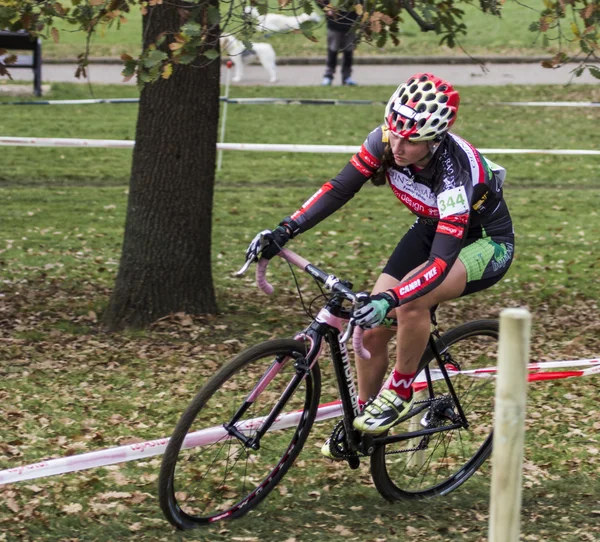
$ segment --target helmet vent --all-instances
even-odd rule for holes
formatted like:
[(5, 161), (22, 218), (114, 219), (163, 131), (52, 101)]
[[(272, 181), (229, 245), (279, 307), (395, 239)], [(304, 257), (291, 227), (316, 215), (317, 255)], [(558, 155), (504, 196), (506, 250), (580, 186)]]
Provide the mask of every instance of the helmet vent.
[(428, 138), (434, 138), (436, 136), (436, 132), (432, 131), (430, 132), (428, 132), (425, 137)]
[(445, 85), (441, 85), (438, 89), (439, 91), (444, 92), (449, 89), (448, 88), (447, 85), (443, 84)]
[(447, 95), (442, 95), (438, 96), (438, 101), (441, 103), (446, 103), (448, 100), (449, 99)]
[(447, 125), (447, 122), (443, 122), (438, 128), (439, 131), (441, 131), (445, 129), (446, 129)]
[(433, 84), (431, 82), (427, 82), (423, 87), (423, 91), (429, 91), (433, 89)]
[(423, 118), (419, 120), (417, 124), (417, 128), (419, 129), (423, 128), (423, 127), (426, 123), (427, 119)]
[(417, 84), (413, 84), (409, 89), (410, 93), (414, 94), (418, 89), (418, 85)]
[(437, 118), (436, 118), (432, 120), (431, 125), (433, 127), (437, 126), (438, 123), (439, 125), (440, 120)]
[(449, 109), (448, 107), (444, 107), (439, 113), (440, 117), (442, 117), (446, 116), (449, 111)]
[(435, 113), (437, 111), (438, 107), (438, 105), (434, 103), (430, 105), (428, 109), (429, 113)]
[[(436, 95), (434, 93), (430, 93), (426, 95), (425, 99), (426, 101), (430, 101), (435, 100)], [(424, 90), (426, 90), (425, 88)]]
[(423, 96), (421, 92), (419, 92), (413, 96), (413, 102), (419, 102), (422, 98)]
[(428, 76), (425, 74), (421, 75), (421, 76), (419, 80), (421, 82), (427, 81), (428, 80)]
[(417, 107), (416, 109), (418, 113), (421, 113), (426, 111), (427, 109), (427, 105), (424, 103), (420, 103)]
[(401, 104), (404, 105), (408, 102), (409, 98), (410, 97), (406, 94), (401, 97)]
[(410, 129), (415, 125), (415, 121), (412, 119), (408, 119), (406, 122), (406, 126), (405, 124), (406, 129)]

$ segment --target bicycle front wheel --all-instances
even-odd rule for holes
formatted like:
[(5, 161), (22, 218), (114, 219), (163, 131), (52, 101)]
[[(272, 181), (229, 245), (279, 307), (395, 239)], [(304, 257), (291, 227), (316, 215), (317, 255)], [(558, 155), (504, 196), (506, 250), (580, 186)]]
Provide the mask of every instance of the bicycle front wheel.
[[(478, 469), (491, 453), (495, 387), (495, 379), (484, 373), (464, 373), (464, 371), (495, 367), (497, 360), (498, 321), (494, 320), (481, 320), (464, 324), (445, 332), (436, 343), (455, 391), (458, 403), (453, 399), (446, 381), (441, 377), (436, 358), (428, 346), (420, 364), (421, 371), (427, 366), (432, 373), (432, 391), (421, 385), (422, 390), (415, 393), (415, 407), (426, 407), (420, 413), (391, 430), (389, 435), (437, 428), (441, 431), (403, 441), (385, 444), (377, 448), (371, 458), (371, 474), (377, 490), (390, 501), (438, 496), (447, 494), (462, 484)], [(460, 409), (464, 414), (468, 425), (454, 428), (460, 419)]]
[(162, 462), (159, 479), (159, 498), (161, 509), (170, 523), (183, 531), (220, 520), (240, 517), (259, 504), (277, 484), (289, 469), (303, 447), (316, 415), (320, 394), (320, 371), (317, 363), (309, 371), (305, 365), (306, 345), (302, 342), (289, 339), (268, 341), (244, 351), (226, 365), (203, 386), (180, 419), (169, 442)]

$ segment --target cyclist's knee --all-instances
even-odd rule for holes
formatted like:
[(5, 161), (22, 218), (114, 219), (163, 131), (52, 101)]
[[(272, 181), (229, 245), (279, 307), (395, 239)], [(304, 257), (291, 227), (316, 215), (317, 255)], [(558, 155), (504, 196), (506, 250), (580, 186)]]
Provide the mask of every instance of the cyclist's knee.
[(402, 305), (396, 309), (396, 315), (399, 326), (406, 322), (413, 320), (416, 318), (430, 318), (430, 304), (426, 300), (417, 298), (412, 302)]
[(375, 354), (387, 350), (387, 346), (394, 334), (389, 328), (378, 327), (377, 328), (366, 330), (363, 336), (363, 342), (365, 347), (373, 354)]

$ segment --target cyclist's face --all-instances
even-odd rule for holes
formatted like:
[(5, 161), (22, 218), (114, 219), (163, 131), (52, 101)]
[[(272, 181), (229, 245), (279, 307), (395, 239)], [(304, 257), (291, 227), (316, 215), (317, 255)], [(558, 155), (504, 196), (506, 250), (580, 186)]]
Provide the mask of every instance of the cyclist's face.
[(389, 141), (396, 165), (407, 166), (413, 164), (424, 166), (427, 162), (429, 158), (429, 145), (427, 141), (411, 141), (403, 138), (390, 130), (389, 135)]

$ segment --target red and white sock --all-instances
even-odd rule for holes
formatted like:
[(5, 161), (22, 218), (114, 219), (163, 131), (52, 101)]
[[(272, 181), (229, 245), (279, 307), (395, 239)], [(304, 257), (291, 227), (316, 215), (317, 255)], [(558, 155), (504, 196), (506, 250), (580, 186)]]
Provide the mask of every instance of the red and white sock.
[(388, 386), (387, 387), (396, 393), (404, 400), (408, 400), (411, 395), (411, 386), (414, 380), (416, 373), (406, 374), (400, 373), (394, 368), (392, 375), (388, 382)]
[(364, 409), (366, 402), (367, 401), (364, 401), (359, 398), (358, 399), (358, 406), (361, 413)]

